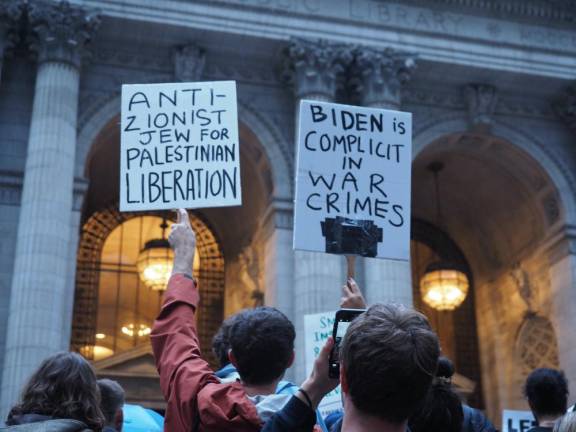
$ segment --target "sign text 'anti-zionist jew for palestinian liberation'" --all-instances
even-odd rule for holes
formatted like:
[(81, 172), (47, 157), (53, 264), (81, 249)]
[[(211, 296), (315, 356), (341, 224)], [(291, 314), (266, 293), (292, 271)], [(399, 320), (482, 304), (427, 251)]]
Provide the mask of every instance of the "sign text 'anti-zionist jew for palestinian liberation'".
[(122, 85), (121, 145), (120, 211), (128, 211), (241, 205), (241, 194), (236, 89), (235, 82), (231, 81), (216, 82)]
[(410, 113), (308, 101), (302, 101), (300, 106), (294, 236), (294, 248), (303, 250), (405, 260), (409, 259), (411, 149), (412, 121)]

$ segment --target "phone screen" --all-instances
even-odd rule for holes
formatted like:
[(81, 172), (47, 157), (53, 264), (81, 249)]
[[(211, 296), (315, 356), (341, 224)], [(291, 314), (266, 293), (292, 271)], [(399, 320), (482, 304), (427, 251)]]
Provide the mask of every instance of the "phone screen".
[(329, 363), (329, 376), (332, 378), (339, 378), (339, 352), (341, 343), (352, 321), (359, 315), (365, 311), (363, 310), (350, 310), (344, 309), (337, 312), (333, 330), (333, 335), (335, 343), (330, 356)]

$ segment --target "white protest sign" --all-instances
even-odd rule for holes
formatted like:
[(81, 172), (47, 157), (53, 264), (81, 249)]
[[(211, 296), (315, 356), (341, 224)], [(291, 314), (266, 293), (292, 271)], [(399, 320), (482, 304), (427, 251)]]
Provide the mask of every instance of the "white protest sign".
[(410, 113), (309, 101), (302, 101), (300, 105), (294, 233), (294, 248), (303, 250), (404, 260), (409, 260), (411, 171), (412, 154), (412, 119)]
[(132, 211), (241, 205), (241, 195), (236, 86), (234, 81), (214, 82), (122, 85), (120, 211)]
[(533, 415), (530, 411), (504, 410), (502, 418), (502, 432), (526, 432), (536, 425)]
[[(336, 311), (323, 313), (304, 315), (305, 357), (306, 373), (308, 377), (311, 374), (315, 361), (326, 341), (332, 334)], [(320, 403), (318, 408), (323, 418), (331, 413), (342, 409), (341, 391), (339, 385), (336, 389), (326, 395)]]

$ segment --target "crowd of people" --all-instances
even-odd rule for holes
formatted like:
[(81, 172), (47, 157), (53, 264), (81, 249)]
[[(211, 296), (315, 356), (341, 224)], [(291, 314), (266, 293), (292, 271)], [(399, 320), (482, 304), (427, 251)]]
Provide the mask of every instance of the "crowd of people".
[[(180, 210), (177, 223), (172, 226), (169, 240), (174, 250), (174, 265), (161, 310), (152, 330), (151, 339), (162, 391), (166, 401), (165, 431), (280, 432), (360, 432), (365, 431), (402, 432), (406, 431), (485, 432), (495, 431), (494, 426), (481, 412), (462, 403), (451, 382), (455, 366), (442, 355), (438, 339), (425, 316), (415, 310), (395, 304), (375, 304), (367, 307), (357, 284), (351, 279), (343, 287), (342, 308), (366, 309), (349, 326), (339, 347), (340, 378), (330, 378), (328, 361), (335, 342), (329, 338), (317, 357), (311, 375), (299, 386), (284, 379), (285, 372), (294, 362), (295, 328), (289, 319), (276, 308), (262, 307), (243, 311), (225, 320), (213, 341), (213, 350), (221, 368), (217, 372), (212, 370), (200, 351), (195, 315), (200, 298), (198, 288), (192, 276), (195, 247), (195, 236), (185, 210)], [(77, 353), (59, 353), (45, 360), (24, 387), (20, 400), (10, 411), (3, 430), (61, 432), (90, 431), (121, 432), (123, 427), (124, 391), (118, 383), (106, 379), (98, 380), (89, 362)], [(537, 424), (531, 431), (576, 432), (576, 415), (568, 406), (568, 384), (562, 372), (551, 369), (536, 369), (527, 379), (524, 392)], [(338, 385), (342, 388), (343, 410), (324, 419), (318, 409), (321, 399)]]

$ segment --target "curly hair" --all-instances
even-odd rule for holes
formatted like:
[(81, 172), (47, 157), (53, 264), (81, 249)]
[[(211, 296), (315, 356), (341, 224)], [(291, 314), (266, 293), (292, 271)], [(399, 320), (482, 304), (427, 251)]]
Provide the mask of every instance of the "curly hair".
[(83, 357), (76, 353), (62, 352), (47, 358), (33, 374), (23, 390), (20, 402), (11, 409), (7, 422), (16, 417), (27, 414), (36, 414), (49, 416), (55, 418), (79, 420), (95, 431), (101, 431), (104, 425), (104, 417), (100, 408), (100, 395), (95, 374), (90, 364)]

